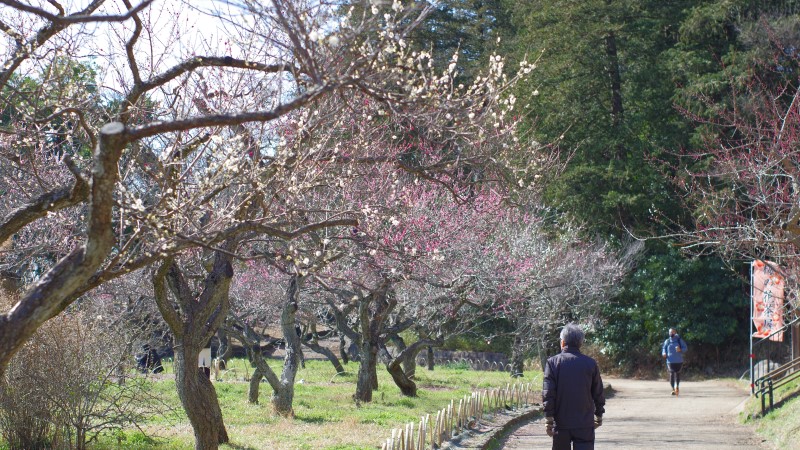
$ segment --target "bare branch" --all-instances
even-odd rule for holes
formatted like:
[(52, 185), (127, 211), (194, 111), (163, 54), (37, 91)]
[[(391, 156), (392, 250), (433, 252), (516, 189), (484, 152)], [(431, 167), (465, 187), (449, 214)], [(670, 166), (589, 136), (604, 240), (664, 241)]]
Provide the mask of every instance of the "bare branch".
[(267, 73), (278, 73), (282, 72), (293, 73), (297, 73), (301, 70), (288, 64), (268, 64), (229, 57), (202, 56), (198, 56), (187, 60), (171, 68), (167, 71), (147, 81), (142, 84), (143, 90), (149, 90), (155, 87), (160, 86), (173, 79), (185, 73), (190, 72), (200, 67), (222, 67), (237, 68)]
[(166, 285), (166, 280), (167, 274), (174, 263), (173, 258), (168, 258), (163, 261), (159, 267), (153, 274), (152, 280), (154, 287), (155, 301), (164, 319), (173, 330), (183, 330), (183, 324), (178, 313), (169, 300)]
[(404, 359), (410, 356), (415, 356), (423, 347), (432, 346), (442, 346), (444, 343), (444, 338), (440, 336), (434, 339), (421, 339), (415, 342), (403, 350), (395, 357), (395, 361), (398, 363), (402, 362)]
[[(287, 231), (273, 226), (260, 224), (253, 222), (244, 222), (217, 233), (215, 237), (210, 242), (218, 242), (227, 237), (237, 235), (248, 232), (254, 232), (280, 238), (289, 241), (312, 232), (327, 228), (345, 226), (357, 226), (359, 222), (355, 219), (337, 219), (322, 221), (302, 226), (291, 231)], [(188, 240), (188, 237), (183, 237)]]
[[(141, 20), (138, 15), (134, 14), (133, 16), (134, 24), (134, 31), (130, 38), (127, 41), (125, 45), (127, 59), (130, 70), (133, 77), (134, 86), (141, 84), (141, 79), (138, 64), (134, 54), (134, 48), (140, 36), (143, 29), (143, 25)], [(125, 6), (130, 10), (132, 10), (132, 5), (128, 0), (124, 0)]]
[(270, 111), (243, 112), (236, 114), (221, 114), (164, 122), (156, 122), (129, 129), (125, 137), (130, 141), (170, 132), (183, 131), (197, 128), (221, 126), (230, 126), (248, 122), (265, 122), (273, 120), (307, 104), (320, 96), (337, 88), (333, 85), (326, 85), (318, 88), (313, 88), (289, 102), (278, 106)]
[(101, 4), (106, 0), (96, 0), (93, 2), (94, 8), (88, 8), (78, 13), (66, 16), (63, 15), (63, 9), (60, 10), (61, 14), (53, 14), (40, 8), (35, 7), (24, 3), (13, 0), (0, 0), (0, 3), (41, 17), (59, 25), (63, 26), (80, 23), (113, 22), (122, 22), (129, 19), (149, 6), (155, 0), (145, 0), (141, 3), (124, 14), (118, 15), (94, 15), (86, 14), (97, 8)]
[(4, 32), (8, 35), (16, 42), (18, 46), (22, 45), (24, 41), (23, 37), (12, 28), (2, 21), (0, 21), (0, 31)]
[(36, 120), (36, 123), (46, 123), (57, 117), (70, 113), (78, 116), (81, 126), (85, 131), (91, 142), (92, 148), (96, 148), (97, 144), (97, 140), (95, 136), (95, 131), (90, 127), (82, 110), (72, 107), (68, 107), (57, 111), (50, 115), (44, 118)]
[(77, 168), (69, 156), (65, 156), (64, 162), (74, 175), (75, 181), (72, 187), (63, 187), (43, 194), (31, 202), (12, 211), (0, 224), (0, 245), (21, 229), (27, 225), (45, 216), (49, 213), (82, 203), (89, 197), (89, 185)]
[[(0, 72), (0, 89), (4, 88), (15, 71), (19, 68), (21, 64), (31, 56), (34, 51), (55, 35), (67, 27), (69, 23), (53, 21), (43, 26), (27, 43), (21, 40), (17, 41), (17, 45), (11, 59), (7, 61)], [(95, 0), (77, 14), (90, 14), (103, 4), (106, 0)], [(12, 6), (18, 5), (24, 8), (33, 8), (33, 7), (11, 0), (0, 0), (0, 2)], [(52, 16), (57, 18), (60, 16)]]
[(65, 16), (66, 12), (61, 4), (54, 0), (47, 0), (47, 2), (58, 10), (60, 16)]

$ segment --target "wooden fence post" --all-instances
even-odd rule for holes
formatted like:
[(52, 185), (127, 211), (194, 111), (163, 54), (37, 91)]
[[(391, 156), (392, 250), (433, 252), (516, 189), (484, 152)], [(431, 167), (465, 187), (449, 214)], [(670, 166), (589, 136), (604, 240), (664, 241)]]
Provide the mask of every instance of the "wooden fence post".
[(453, 427), (454, 429), (455, 415), (455, 409), (454, 400), (451, 399), (450, 405), (448, 407), (447, 435), (448, 441), (452, 437)]
[(492, 416), (505, 409), (517, 410), (532, 403), (533, 383), (507, 383), (505, 388), (486, 389), (475, 391), (460, 398), (456, 406), (454, 398), (445, 408), (438, 411), (432, 422), (430, 413), (420, 417), (419, 423), (409, 422), (399, 429), (392, 429), (392, 436), (381, 445), (381, 450), (426, 450), (440, 447), (444, 441), (449, 440), (456, 434), (469, 429), (471, 424), (479, 425), (485, 414)]
[(433, 431), (434, 431), (432, 441), (438, 447), (441, 443), (441, 420), (441, 410), (437, 412), (436, 419)]

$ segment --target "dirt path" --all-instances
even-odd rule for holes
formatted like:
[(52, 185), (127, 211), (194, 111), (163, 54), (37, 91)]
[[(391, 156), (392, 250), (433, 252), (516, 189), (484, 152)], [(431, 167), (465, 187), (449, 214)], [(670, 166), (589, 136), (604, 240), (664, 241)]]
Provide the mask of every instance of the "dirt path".
[[(681, 382), (681, 395), (677, 398), (670, 395), (670, 389), (667, 381), (646, 381), (622, 379), (604, 379), (617, 392), (607, 402), (603, 426), (597, 430), (595, 448), (599, 450), (624, 449), (653, 449), (666, 448), (699, 450), (714, 449), (722, 450), (739, 449), (770, 449), (749, 427), (737, 423), (738, 408), (748, 396), (748, 392), (727, 382), (721, 381)], [(549, 449), (552, 441), (545, 434), (543, 421), (539, 420), (517, 428), (506, 440), (502, 448), (520, 450)]]

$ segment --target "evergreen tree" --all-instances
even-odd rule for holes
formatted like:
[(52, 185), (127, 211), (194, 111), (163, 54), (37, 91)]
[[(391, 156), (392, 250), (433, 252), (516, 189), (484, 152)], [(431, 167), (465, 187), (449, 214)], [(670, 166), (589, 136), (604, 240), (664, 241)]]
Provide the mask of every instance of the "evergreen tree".
[(475, 71), (498, 46), (498, 38), (501, 42), (511, 35), (509, 12), (502, 3), (502, 0), (449, 0), (445, 1), (429, 2), (433, 9), (423, 24), (415, 31), (416, 41), (422, 46), (429, 46), (438, 67), (444, 69), (449, 65), (453, 54), (458, 54), (457, 68), (461, 76), (470, 80), (476, 75)]
[(566, 172), (548, 191), (550, 201), (591, 225), (591, 231), (608, 236), (621, 236), (631, 229), (639, 231), (651, 228), (653, 217), (661, 215), (679, 215), (668, 180), (652, 161), (666, 158), (669, 151), (686, 143), (687, 125), (672, 107), (673, 86), (661, 55), (676, 43), (678, 23), (688, 2), (622, 1), (595, 0), (579, 2), (563, 1), (509, 1), (514, 12), (515, 37), (510, 46), (517, 55), (541, 55), (536, 78), (517, 95), (528, 100), (542, 142), (559, 140), (565, 152), (574, 151)]

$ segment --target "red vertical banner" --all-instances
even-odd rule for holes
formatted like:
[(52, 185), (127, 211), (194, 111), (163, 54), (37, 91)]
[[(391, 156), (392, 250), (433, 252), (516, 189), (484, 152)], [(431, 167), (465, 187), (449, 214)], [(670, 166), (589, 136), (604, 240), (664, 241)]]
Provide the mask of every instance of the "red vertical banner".
[(777, 264), (767, 261), (755, 260), (752, 264), (752, 280), (753, 284), (752, 295), (752, 319), (756, 330), (752, 336), (759, 338), (765, 338), (770, 337), (770, 341), (783, 341), (783, 332), (774, 333), (783, 327), (784, 278)]

